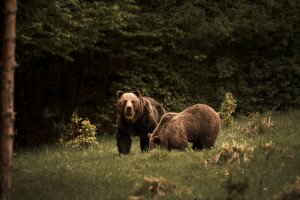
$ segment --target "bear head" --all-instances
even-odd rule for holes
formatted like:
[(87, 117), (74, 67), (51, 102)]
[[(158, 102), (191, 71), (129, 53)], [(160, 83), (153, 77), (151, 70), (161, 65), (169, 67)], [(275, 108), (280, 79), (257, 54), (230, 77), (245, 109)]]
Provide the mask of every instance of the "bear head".
[(121, 91), (118, 91), (117, 94), (117, 99), (118, 111), (119, 115), (123, 117), (126, 121), (130, 123), (134, 123), (138, 118), (141, 113), (142, 113), (143, 109), (143, 102), (142, 97), (139, 91), (134, 91), (133, 93), (129, 92), (125, 93)]
[(160, 148), (161, 144), (161, 138), (159, 136), (155, 135), (152, 134), (154, 133), (150, 133), (148, 134), (149, 140), (149, 150)]
[(149, 150), (159, 148), (169, 149), (169, 143), (167, 139), (170, 136), (172, 136), (172, 132), (171, 134), (172, 129), (170, 129), (169, 125), (170, 120), (177, 114), (175, 113), (167, 113), (163, 115), (158, 125), (153, 132), (148, 134), (149, 140)]
[(169, 149), (168, 141), (167, 141), (165, 137), (158, 135), (157, 136), (155, 132), (151, 133), (148, 134), (149, 140), (149, 150), (160, 148), (165, 149)]

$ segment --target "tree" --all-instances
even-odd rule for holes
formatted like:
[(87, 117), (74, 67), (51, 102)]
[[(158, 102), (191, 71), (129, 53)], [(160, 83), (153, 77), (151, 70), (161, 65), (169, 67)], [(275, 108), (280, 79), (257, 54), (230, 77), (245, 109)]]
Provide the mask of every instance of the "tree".
[(13, 140), (14, 130), (14, 121), (15, 117), (14, 108), (14, 73), (16, 65), (15, 56), (16, 23), (17, 0), (2, 0), (1, 3), (1, 26), (0, 24), (1, 32), (1, 59), (0, 78), (1, 76), (0, 85), (0, 98), (1, 102), (0, 111), (0, 188), (0, 199), (3, 200), (11, 199), (12, 171)]

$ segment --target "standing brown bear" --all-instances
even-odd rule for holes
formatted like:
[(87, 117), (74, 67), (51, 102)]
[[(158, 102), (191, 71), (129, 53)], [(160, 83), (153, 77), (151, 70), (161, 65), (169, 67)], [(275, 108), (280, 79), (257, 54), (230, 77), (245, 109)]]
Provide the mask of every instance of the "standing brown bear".
[(174, 149), (179, 150), (183, 150), (187, 148), (189, 142), (193, 143), (193, 149), (200, 149), (213, 147), (216, 139), (221, 127), (219, 114), (210, 107), (206, 105), (202, 104), (196, 104), (179, 113), (168, 113), (163, 116), (160, 122), (156, 128), (153, 133), (148, 135), (150, 139), (150, 149), (161, 147), (170, 150)]
[(165, 113), (165, 111), (161, 104), (160, 104), (153, 99), (149, 97), (142, 97), (139, 91), (125, 93), (119, 90), (117, 93), (118, 114), (117, 123), (117, 131), (116, 135), (117, 145), (119, 153), (124, 154), (129, 153), (131, 146), (132, 141), (131, 136), (140, 136), (140, 147), (142, 151), (148, 150), (149, 142), (148, 133), (153, 131), (155, 129), (161, 118)]

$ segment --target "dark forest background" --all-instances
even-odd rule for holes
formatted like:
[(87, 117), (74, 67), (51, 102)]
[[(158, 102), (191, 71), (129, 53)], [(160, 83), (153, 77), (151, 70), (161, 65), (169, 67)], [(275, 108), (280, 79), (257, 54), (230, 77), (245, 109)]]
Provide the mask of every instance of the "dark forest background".
[(113, 134), (116, 116), (115, 97), (118, 90), (131, 91), (137, 89), (144, 95), (149, 95), (161, 102), (168, 111), (179, 111), (195, 103), (206, 103), (218, 110), (226, 92), (232, 92), (237, 102), (237, 111), (244, 114), (255, 111), (286, 110), (300, 106), (300, 16), (299, 0), (125, 0), (121, 1), (107, 0), (18, 0), (17, 34), (17, 60), (20, 65), (16, 72), (15, 104), (17, 113), (15, 145), (35, 145), (57, 141), (60, 131), (69, 120), (75, 109), (82, 117), (88, 117), (97, 127), (100, 134)]

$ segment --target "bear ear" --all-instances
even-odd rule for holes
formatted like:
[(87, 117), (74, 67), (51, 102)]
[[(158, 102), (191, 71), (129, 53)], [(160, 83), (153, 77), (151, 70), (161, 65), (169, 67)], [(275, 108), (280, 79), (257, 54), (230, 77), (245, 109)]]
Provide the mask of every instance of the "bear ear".
[(137, 97), (140, 97), (141, 96), (139, 90), (137, 90), (133, 92)]
[(154, 136), (153, 141), (154, 143), (159, 144), (161, 140), (159, 137), (160, 136)]
[(117, 98), (119, 98), (125, 93), (122, 91), (118, 91), (117, 94)]

